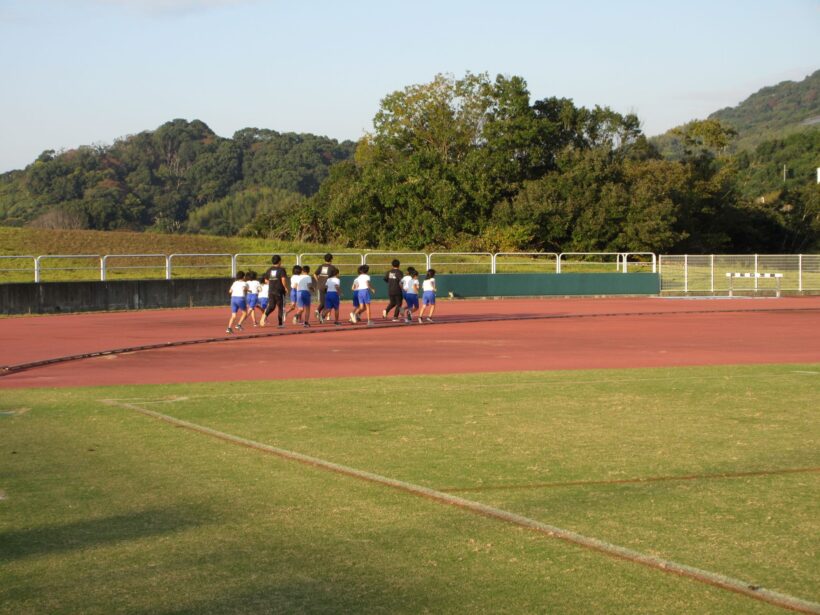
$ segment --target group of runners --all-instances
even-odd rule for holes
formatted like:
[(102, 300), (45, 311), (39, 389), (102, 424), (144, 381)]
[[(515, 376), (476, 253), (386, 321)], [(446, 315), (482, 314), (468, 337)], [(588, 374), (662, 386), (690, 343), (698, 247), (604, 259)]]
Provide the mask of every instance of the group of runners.
[[(324, 262), (312, 274), (309, 266), (294, 265), (289, 277), (278, 254), (271, 258), (272, 266), (259, 278), (255, 271), (238, 272), (229, 292), (231, 299), (231, 316), (225, 333), (231, 334), (235, 329), (242, 332), (244, 320), (250, 317), (254, 327), (265, 327), (270, 314), (276, 311), (278, 327), (283, 329), (287, 317), (293, 312), (293, 324), (309, 327), (314, 292), (319, 296), (314, 314), (320, 324), (332, 321), (335, 326), (340, 326), (340, 302), (344, 295), (341, 285), (339, 269), (333, 265), (333, 255), (328, 253), (324, 257)], [(382, 317), (397, 322), (412, 323), (416, 314), (416, 322), (432, 322), (436, 300), (435, 270), (428, 269), (423, 280), (419, 280), (419, 272), (413, 267), (408, 267), (406, 273), (400, 269), (400, 261), (395, 259), (383, 278), (387, 285), (389, 302), (382, 312)], [(353, 310), (349, 314), (349, 321), (354, 324), (362, 322), (372, 325), (371, 302), (376, 292), (371, 282), (369, 265), (360, 265), (351, 289)], [(257, 323), (257, 309), (262, 315)], [(418, 298), (421, 290), (421, 304)]]

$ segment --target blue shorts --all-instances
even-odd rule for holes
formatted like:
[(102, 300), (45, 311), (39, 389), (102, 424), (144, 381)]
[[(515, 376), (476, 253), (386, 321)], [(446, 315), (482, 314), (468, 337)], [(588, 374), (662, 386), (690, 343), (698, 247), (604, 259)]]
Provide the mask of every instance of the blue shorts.
[(268, 303), (268, 298), (266, 297), (260, 297), (259, 300), (259, 306), (262, 310), (266, 310)]
[(292, 288), (290, 291), (290, 301), (293, 305), (297, 303), (297, 290)]
[(238, 311), (243, 311), (247, 309), (245, 297), (231, 297), (231, 312), (234, 313)]
[(303, 291), (298, 291), (296, 303), (298, 308), (310, 307), (311, 303), (311, 296), (310, 291)]
[(358, 308), (359, 306), (359, 302), (358, 291), (353, 291), (352, 300), (352, 304), (354, 308)]
[(371, 302), (370, 297), (370, 293), (369, 289), (365, 289), (357, 291), (358, 299), (358, 303), (361, 305), (369, 305)]
[(329, 310), (332, 309), (339, 309), (340, 304), (340, 300), (338, 292), (327, 292), (325, 296), (325, 309)]
[(408, 308), (419, 308), (419, 300), (417, 294), (405, 293), (405, 299)]
[(434, 291), (424, 291), (422, 301), (423, 299), (423, 305), (427, 306), (428, 305), (435, 305), (436, 301), (436, 295)]
[(249, 309), (253, 309), (257, 306), (258, 302), (258, 294), (248, 294), (246, 297), (248, 310)]

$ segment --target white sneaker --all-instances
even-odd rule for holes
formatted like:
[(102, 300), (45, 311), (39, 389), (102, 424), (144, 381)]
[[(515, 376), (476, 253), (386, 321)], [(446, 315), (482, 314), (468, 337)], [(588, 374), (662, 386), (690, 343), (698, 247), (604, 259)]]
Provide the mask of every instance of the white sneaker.
[(386, 309), (382, 311), (383, 318), (387, 318), (387, 311)]

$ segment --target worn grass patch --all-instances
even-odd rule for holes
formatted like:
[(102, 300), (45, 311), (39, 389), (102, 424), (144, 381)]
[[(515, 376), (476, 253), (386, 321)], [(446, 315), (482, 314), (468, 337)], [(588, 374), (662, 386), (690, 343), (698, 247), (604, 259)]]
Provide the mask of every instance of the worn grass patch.
[(693, 612), (762, 613), (780, 609), (729, 592), (602, 555), (496, 521), (377, 485), (323, 471), (184, 430), (99, 400), (112, 398), (236, 435), (469, 498), (583, 534), (815, 601), (820, 598), (817, 564), (818, 526), (820, 366), (735, 367), (468, 375), (14, 391), (0, 400), (0, 612), (451, 612), (666, 613)]

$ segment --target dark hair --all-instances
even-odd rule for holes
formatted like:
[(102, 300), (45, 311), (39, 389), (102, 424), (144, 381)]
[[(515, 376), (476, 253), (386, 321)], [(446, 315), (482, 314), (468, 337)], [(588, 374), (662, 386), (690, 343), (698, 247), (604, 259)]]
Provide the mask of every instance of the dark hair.
[(369, 272), (369, 266), (366, 264), (365, 264), (361, 266), (361, 273), (366, 274)]
[(304, 273), (306, 274), (310, 272), (310, 266), (306, 265), (302, 266), (302, 273)]
[(333, 255), (329, 253), (326, 253), (324, 257), (324, 259), (327, 263), (328, 262), (333, 260)]
[(360, 265), (357, 269), (357, 273), (361, 274), (363, 271), (363, 265)]
[(248, 277), (249, 275), (250, 280), (256, 280), (257, 278), (257, 272), (251, 270), (251, 271), (248, 272)]
[(407, 274), (411, 276), (418, 273), (416, 269), (413, 266), (409, 266), (407, 270)]
[(237, 271), (236, 275), (236, 279), (239, 280), (240, 280), (244, 279), (245, 275), (245, 272), (243, 271)]
[(272, 256), (271, 261), (272, 264), (277, 265), (280, 263), (281, 263), (281, 256), (277, 254)]
[(299, 265), (294, 265), (292, 269), (292, 273), (295, 275), (301, 274), (302, 272), (302, 267)]
[(393, 267), (399, 267), (400, 263), (401, 262), (397, 259), (393, 259), (392, 263), (391, 263)]
[(431, 279), (435, 277), (436, 271), (433, 269), (428, 269), (426, 274), (426, 278), (429, 279)]

